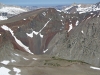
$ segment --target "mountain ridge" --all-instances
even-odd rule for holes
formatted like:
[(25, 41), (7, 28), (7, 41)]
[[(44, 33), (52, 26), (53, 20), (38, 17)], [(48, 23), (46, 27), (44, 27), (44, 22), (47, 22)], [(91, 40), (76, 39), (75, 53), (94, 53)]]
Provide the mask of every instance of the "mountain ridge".
[[(12, 74), (12, 75), (16, 74), (25, 75), (51, 75), (67, 75), (65, 74), (72, 75), (91, 75), (89, 74), (95, 75), (99, 75), (100, 73), (100, 45), (100, 10), (98, 10), (82, 13), (66, 13), (62, 11), (58, 11), (58, 9), (54, 8), (41, 8), (39, 9), (38, 9), (22, 13), (16, 15), (7, 19), (7, 20), (0, 21), (0, 57), (1, 55), (0, 62), (0, 66), (1, 66), (0, 70), (0, 74), (8, 75)], [(7, 70), (5, 72), (1, 71), (3, 70)]]

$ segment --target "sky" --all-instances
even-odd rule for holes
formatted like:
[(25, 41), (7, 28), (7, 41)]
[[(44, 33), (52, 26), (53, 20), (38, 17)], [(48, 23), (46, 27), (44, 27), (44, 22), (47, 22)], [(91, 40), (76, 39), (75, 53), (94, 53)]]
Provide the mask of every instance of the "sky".
[(55, 5), (60, 4), (66, 4), (79, 3), (93, 3), (94, 4), (100, 1), (100, 0), (0, 0), (1, 3), (13, 5), (37, 5), (42, 4), (40, 5), (49, 4), (57, 4)]

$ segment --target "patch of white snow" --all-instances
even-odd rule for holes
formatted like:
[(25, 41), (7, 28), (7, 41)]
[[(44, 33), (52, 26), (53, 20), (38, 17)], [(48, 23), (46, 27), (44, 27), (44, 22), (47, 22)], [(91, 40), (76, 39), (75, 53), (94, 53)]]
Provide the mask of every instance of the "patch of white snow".
[(16, 62), (16, 61), (12, 59), (11, 62)]
[(27, 20), (25, 18), (22, 20)]
[(91, 16), (87, 18), (87, 20), (91, 18)]
[(26, 35), (32, 38), (33, 38), (33, 32), (31, 33), (26, 33)]
[(37, 58), (32, 58), (35, 60), (37, 60)]
[(92, 14), (94, 13), (89, 13)]
[(40, 37), (43, 38), (43, 36), (40, 32)]
[(89, 67), (96, 70), (100, 70), (100, 68), (91, 66)]
[(0, 16), (0, 20), (6, 20), (9, 19), (5, 16)]
[(28, 52), (31, 54), (34, 54), (29, 50), (30, 49), (26, 46), (19, 40), (15, 37), (13, 32), (10, 28), (5, 25), (4, 25), (2, 26), (1, 27), (1, 28), (7, 31), (10, 31), (11, 34), (14, 38), (16, 42)]
[(19, 54), (15, 54), (17, 56), (21, 56)]
[(39, 32), (34, 31), (32, 32), (36, 35), (38, 35)]
[(62, 19), (61, 22), (63, 21)]
[(45, 16), (46, 16), (46, 13), (45, 12), (41, 13)]
[(68, 32), (73, 28), (72, 23), (71, 25), (70, 23)]
[(64, 25), (64, 23), (61, 24)]
[(15, 7), (2, 7), (1, 9), (0, 7), (0, 12), (7, 12), (9, 14), (15, 14), (16, 15), (23, 12), (27, 12), (27, 10), (21, 8)]
[(10, 69), (4, 67), (0, 67), (0, 75), (12, 75), (8, 73), (12, 70), (8, 70)]
[(45, 53), (49, 50), (47, 49), (42, 52)]
[(7, 65), (8, 64), (9, 64), (10, 61), (5, 60), (0, 63)]
[(30, 60), (24, 57), (23, 58), (23, 59), (28, 60)]
[(79, 23), (79, 21), (77, 20), (75, 25), (77, 26)]
[(19, 69), (14, 67), (13, 69), (16, 73), (16, 75), (20, 75), (22, 74), (18, 74), (22, 71)]
[(63, 12), (61, 10), (57, 10), (59, 12)]
[(64, 16), (61, 17), (64, 18)]
[(84, 34), (84, 33), (83, 29), (81, 32)]
[(40, 33), (48, 24), (51, 20), (51, 18), (48, 19), (50, 20), (46, 22), (44, 26), (39, 32)]

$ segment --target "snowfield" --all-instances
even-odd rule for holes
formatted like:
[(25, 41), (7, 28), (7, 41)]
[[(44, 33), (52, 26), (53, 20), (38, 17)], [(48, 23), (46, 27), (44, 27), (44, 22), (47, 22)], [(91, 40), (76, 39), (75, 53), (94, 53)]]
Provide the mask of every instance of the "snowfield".
[[(0, 14), (0, 20), (7, 20), (8, 19), (7, 16), (8, 15), (10, 14), (11, 15), (15, 15), (25, 12), (29, 11), (28, 10), (20, 8), (21, 7), (2, 7), (1, 9), (0, 7), (0, 12), (1, 16)], [(2, 15), (2, 13), (6, 13), (7, 15)]]
[(9, 14), (16, 14), (16, 15), (23, 12), (27, 12), (27, 10), (21, 8), (15, 7), (3, 7), (0, 9), (0, 13), (3, 12), (5, 12)]

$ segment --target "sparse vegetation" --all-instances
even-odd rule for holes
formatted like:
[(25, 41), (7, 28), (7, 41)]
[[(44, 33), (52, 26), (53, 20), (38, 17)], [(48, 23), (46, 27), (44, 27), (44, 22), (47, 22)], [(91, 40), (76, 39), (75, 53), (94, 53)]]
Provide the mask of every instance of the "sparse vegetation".
[(44, 65), (52, 66), (57, 67), (62, 66), (60, 64), (56, 63), (49, 62), (45, 62)]
[(70, 60), (59, 58), (58, 58), (54, 56), (50, 57), (53, 58), (55, 60), (65, 61), (72, 62), (78, 62), (88, 64), (88, 63), (78, 60)]
[(60, 58), (53, 56), (52, 56), (50, 60), (46, 60), (44, 61), (44, 65), (47, 66), (57, 67), (64, 66), (60, 64), (65, 62), (66, 63), (67, 62), (72, 63), (76, 63), (89, 64), (87, 63), (82, 61), (76, 60), (68, 60)]

